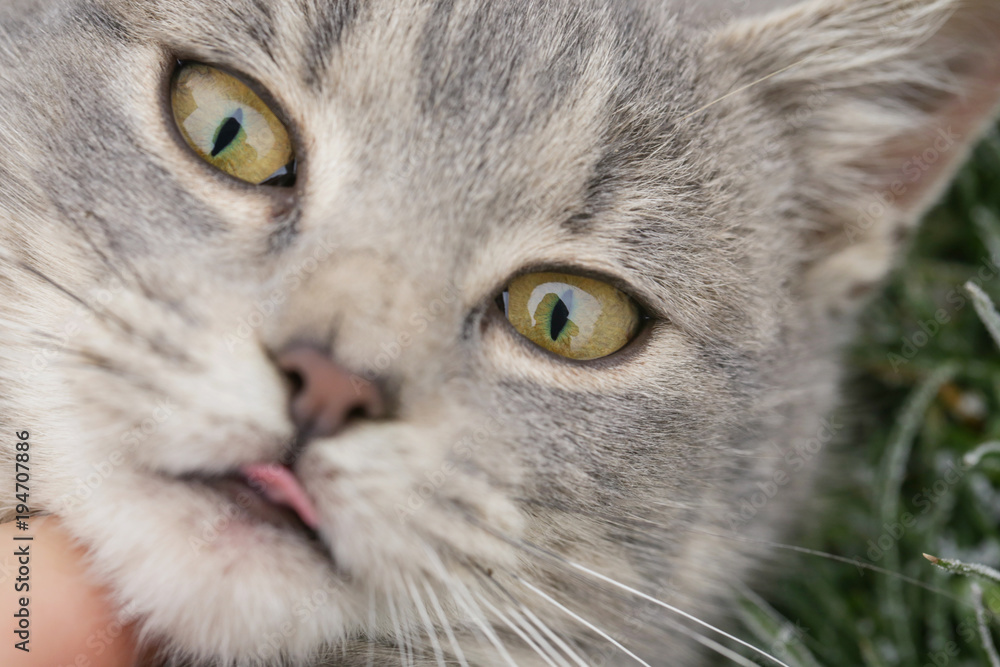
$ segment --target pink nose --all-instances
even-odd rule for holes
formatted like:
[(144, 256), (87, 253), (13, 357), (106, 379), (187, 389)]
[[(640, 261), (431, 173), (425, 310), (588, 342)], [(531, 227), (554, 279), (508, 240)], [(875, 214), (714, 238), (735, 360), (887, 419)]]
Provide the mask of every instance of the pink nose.
[(346, 371), (317, 349), (306, 346), (298, 346), (278, 355), (278, 367), (294, 382), (290, 406), (291, 415), (303, 439), (329, 437), (337, 433), (351, 420), (357, 418), (375, 419), (383, 415), (384, 403), (376, 386), (361, 377)]

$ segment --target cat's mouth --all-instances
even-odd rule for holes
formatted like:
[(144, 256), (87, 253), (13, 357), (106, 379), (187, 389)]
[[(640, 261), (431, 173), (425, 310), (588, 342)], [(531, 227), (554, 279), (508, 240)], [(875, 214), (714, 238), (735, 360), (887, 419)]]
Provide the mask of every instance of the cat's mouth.
[(208, 476), (193, 475), (184, 477), (186, 481), (205, 486), (218, 493), (247, 516), (278, 527), (299, 532), (312, 541), (320, 541), (318, 532), (320, 518), (316, 507), (292, 470), (282, 464), (262, 463), (243, 466), (227, 474)]

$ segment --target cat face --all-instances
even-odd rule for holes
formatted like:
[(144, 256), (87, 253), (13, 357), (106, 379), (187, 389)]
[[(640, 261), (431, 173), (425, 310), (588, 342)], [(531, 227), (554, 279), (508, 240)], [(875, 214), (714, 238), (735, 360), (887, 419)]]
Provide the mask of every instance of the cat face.
[[(33, 433), (37, 508), (59, 515), (92, 552), (94, 569), (166, 654), (241, 664), (315, 659), (332, 646), (336, 665), (411, 658), (419, 663), (544, 664), (547, 650), (583, 665), (625, 660), (615, 641), (652, 661), (666, 649), (673, 664), (694, 664), (688, 624), (599, 576), (702, 615), (753, 554), (722, 533), (767, 536), (778, 530), (811, 481), (812, 456), (754, 522), (739, 519), (740, 499), (775, 475), (765, 442), (790, 450), (820, 433), (837, 383), (835, 352), (862, 293), (882, 278), (907, 230), (948, 179), (994, 110), (1000, 84), (994, 41), (1000, 11), (988, 3), (849, 1), (819, 4), (753, 22), (695, 30), (658, 3), (480, 1), (40, 2), (13, 4), (0, 23), (0, 246), (2, 425)], [(221, 124), (198, 154), (173, 96), (188, 64), (240, 81), (288, 135), (293, 179), (258, 186), (220, 170)], [(545, 319), (552, 340), (582, 323), (593, 280), (635, 307), (636, 326), (586, 361), (538, 345), (509, 315), (515, 285), (541, 274), (532, 285), (560, 284), (566, 322)], [(248, 470), (276, 475), (259, 494), (248, 486)], [(335, 403), (333, 423), (315, 426)]]

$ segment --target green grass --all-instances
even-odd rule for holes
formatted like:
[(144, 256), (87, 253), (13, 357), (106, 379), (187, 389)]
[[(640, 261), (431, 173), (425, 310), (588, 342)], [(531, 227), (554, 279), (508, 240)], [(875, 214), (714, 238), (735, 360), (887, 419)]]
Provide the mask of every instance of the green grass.
[[(983, 615), (995, 638), (1000, 632), (1000, 584), (946, 572), (927, 561), (923, 553), (1000, 568), (1000, 454), (987, 455), (974, 467), (963, 466), (963, 457), (985, 443), (1000, 440), (1000, 352), (964, 287), (991, 256), (1000, 261), (1000, 131), (995, 131), (976, 152), (941, 205), (929, 215), (903, 266), (895, 273), (883, 295), (864, 313), (861, 336), (849, 354), (852, 372), (845, 393), (848, 403), (843, 412), (854, 428), (839, 448), (844, 478), (836, 480), (829, 512), (811, 524), (797, 544), (881, 567), (922, 583), (915, 583), (812, 556), (794, 556), (789, 570), (767, 590), (767, 603), (749, 593), (742, 607), (745, 626), (763, 646), (794, 667), (978, 667), (991, 664), (977, 624), (975, 586), (982, 586)], [(1000, 275), (982, 281), (983, 292), (1000, 303)], [(946, 324), (931, 325), (938, 314)]]

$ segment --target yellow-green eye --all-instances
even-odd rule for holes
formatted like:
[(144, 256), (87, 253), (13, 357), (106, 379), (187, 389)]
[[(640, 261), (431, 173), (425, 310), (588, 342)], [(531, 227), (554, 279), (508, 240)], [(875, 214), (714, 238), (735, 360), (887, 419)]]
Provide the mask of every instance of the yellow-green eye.
[(172, 85), (171, 100), (174, 117), (183, 138), (201, 158), (227, 174), (253, 184), (289, 185), (293, 181), (294, 157), (291, 138), (284, 125), (264, 102), (242, 81), (216, 68), (196, 63), (187, 63), (177, 70)]
[(504, 295), (505, 309), (509, 321), (518, 332), (544, 349), (574, 360), (594, 360), (608, 356), (622, 349), (636, 336), (642, 320), (642, 315), (638, 306), (630, 297), (614, 287), (599, 280), (561, 273), (534, 273), (514, 279)]

